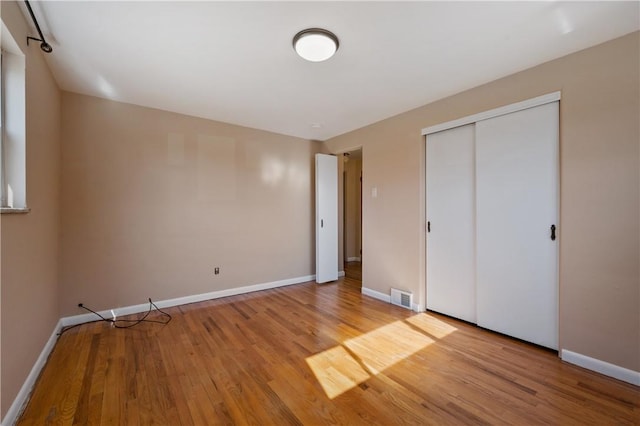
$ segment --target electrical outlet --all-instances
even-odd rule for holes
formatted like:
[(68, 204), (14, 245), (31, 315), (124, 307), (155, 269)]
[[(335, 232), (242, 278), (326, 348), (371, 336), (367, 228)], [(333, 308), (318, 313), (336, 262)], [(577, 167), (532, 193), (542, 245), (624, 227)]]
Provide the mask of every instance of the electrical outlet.
[(219, 267), (215, 267), (214, 270), (214, 274), (217, 275), (220, 273), (220, 269)]

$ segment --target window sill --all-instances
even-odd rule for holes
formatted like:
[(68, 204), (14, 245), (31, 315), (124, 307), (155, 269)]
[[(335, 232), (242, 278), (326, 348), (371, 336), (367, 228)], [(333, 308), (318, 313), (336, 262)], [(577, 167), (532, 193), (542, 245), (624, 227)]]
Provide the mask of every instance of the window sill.
[(30, 208), (24, 207), (26, 208), (18, 208), (4, 207), (0, 207), (0, 214), (25, 214), (30, 212)]

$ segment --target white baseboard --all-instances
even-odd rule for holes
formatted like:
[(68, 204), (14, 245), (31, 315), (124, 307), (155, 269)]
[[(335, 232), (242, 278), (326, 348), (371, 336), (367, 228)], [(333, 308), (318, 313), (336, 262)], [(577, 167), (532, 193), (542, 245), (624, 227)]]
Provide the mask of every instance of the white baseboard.
[[(391, 303), (391, 296), (366, 287), (362, 287), (361, 292), (363, 294), (385, 302)], [(413, 303), (412, 306), (412, 311), (417, 312), (423, 312), (424, 310), (419, 303)]]
[(345, 275), (345, 271), (339, 271), (338, 273), (338, 277), (344, 277)]
[(27, 377), (16, 397), (2, 420), (2, 426), (14, 425), (25, 407), (36, 381), (45, 365), (49, 356), (55, 345), (58, 338), (58, 334), (62, 328), (62, 322), (59, 320), (51, 335), (40, 354)]
[(369, 288), (367, 288), (363, 286), (361, 289), (361, 293), (365, 295), (385, 302), (390, 303), (391, 303), (391, 299), (390, 295), (385, 294)]
[[(88, 322), (98, 319), (93, 313), (62, 317), (59, 321), (24, 383), (2, 421), (0, 425), (5, 426), (14, 425), (29, 399), (31, 393), (37, 379), (57, 341), (58, 333), (65, 327)], [(154, 302), (159, 308), (163, 308), (181, 305), (264, 290), (307, 282), (315, 280), (315, 275), (309, 275), (300, 277), (217, 291)], [(120, 317), (149, 310), (149, 303), (135, 305), (97, 312), (106, 318)]]
[[(231, 296), (270, 289), (312, 281), (315, 279), (315, 275), (309, 275), (294, 278), (252, 285), (222, 290), (200, 294), (153, 302), (160, 308), (164, 308), (182, 305)], [(148, 303), (141, 304), (100, 311), (98, 313), (106, 318), (113, 318), (113, 314), (117, 317), (148, 311), (149, 307)], [(89, 313), (75, 316), (65, 317), (61, 319), (63, 327), (87, 322), (99, 319), (93, 314)]]
[(347, 260), (347, 262), (360, 262), (361, 260), (361, 258), (359, 257), (348, 257)]
[(600, 373), (637, 386), (640, 386), (640, 372), (628, 369), (577, 353), (562, 348), (561, 353), (561, 359), (572, 364)]

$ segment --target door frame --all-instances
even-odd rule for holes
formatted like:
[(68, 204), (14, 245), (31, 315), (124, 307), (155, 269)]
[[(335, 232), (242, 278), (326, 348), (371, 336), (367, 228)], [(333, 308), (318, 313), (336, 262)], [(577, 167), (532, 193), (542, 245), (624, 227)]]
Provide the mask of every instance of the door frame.
[[(338, 244), (339, 248), (342, 248), (342, 255), (340, 261), (343, 267), (339, 273), (342, 277), (344, 274), (344, 261), (345, 257), (344, 250), (345, 241), (344, 222), (345, 218), (344, 205), (344, 162), (339, 162), (338, 168), (339, 178), (339, 187), (338, 191), (339, 197), (339, 207), (338, 211), (339, 217), (339, 225)], [(339, 150), (334, 153), (342, 158), (343, 154), (358, 151), (362, 151), (362, 178), (360, 184), (361, 204), (360, 211), (361, 215), (360, 226), (361, 249), (360, 258), (361, 264), (363, 263), (364, 243), (364, 207), (364, 154), (364, 147), (361, 145), (351, 147)], [(364, 282), (364, 270), (363, 272), (363, 284)]]

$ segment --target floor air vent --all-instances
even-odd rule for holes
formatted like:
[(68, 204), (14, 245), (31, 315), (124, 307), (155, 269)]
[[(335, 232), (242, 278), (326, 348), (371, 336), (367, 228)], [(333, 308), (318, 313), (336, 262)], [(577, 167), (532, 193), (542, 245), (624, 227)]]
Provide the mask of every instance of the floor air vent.
[(413, 301), (412, 293), (407, 292), (396, 289), (391, 289), (391, 303), (408, 309), (412, 309)]

